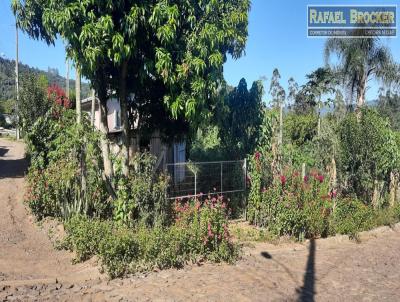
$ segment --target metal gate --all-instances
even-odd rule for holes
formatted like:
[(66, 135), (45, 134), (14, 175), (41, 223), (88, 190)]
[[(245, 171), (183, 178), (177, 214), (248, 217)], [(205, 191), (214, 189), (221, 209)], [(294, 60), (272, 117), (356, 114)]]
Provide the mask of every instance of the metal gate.
[(169, 164), (166, 165), (166, 171), (171, 177), (171, 182), (168, 191), (168, 199), (186, 198), (197, 197), (201, 195), (224, 195), (228, 193), (244, 192), (246, 189), (246, 182), (247, 164), (246, 160), (239, 160), (237, 161), (196, 162), (189, 162)]

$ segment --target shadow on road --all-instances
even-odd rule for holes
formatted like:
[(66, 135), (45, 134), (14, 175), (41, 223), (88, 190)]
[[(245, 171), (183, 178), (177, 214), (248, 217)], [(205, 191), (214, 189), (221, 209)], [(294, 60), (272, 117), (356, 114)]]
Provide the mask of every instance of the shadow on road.
[(0, 146), (0, 179), (7, 178), (19, 178), (24, 177), (25, 172), (27, 168), (27, 163), (26, 159), (7, 159), (7, 157), (3, 157), (9, 152), (9, 148), (4, 146)]
[(292, 280), (295, 284), (296, 283), (296, 279), (292, 272), (291, 272), (289, 268), (277, 260), (275, 259), (273, 259), (272, 255), (265, 251), (263, 251), (262, 253), (261, 251), (261, 256), (274, 262), (284, 269), (284, 270)]
[(315, 239), (311, 239), (310, 242), (309, 253), (306, 268), (305, 275), (304, 273), (303, 285), (299, 290), (298, 288), (299, 296), (298, 301), (301, 302), (309, 301), (312, 302), (314, 301), (315, 289), (315, 254), (316, 246)]
[[(316, 246), (315, 239), (311, 239), (310, 242), (309, 251), (306, 268), (303, 279), (303, 286), (295, 290), (298, 294), (298, 302), (313, 302), (315, 293), (315, 256)], [(290, 270), (283, 264), (279, 262), (275, 259), (273, 259), (272, 255), (265, 251), (261, 252), (261, 256), (274, 262), (281, 266), (289, 276), (293, 282), (297, 283), (295, 278)]]

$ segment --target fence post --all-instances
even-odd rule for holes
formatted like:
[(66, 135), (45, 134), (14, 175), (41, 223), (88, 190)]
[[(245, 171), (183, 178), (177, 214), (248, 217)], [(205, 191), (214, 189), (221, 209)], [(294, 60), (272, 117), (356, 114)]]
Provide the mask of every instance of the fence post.
[(223, 163), (221, 160), (220, 167), (220, 193), (222, 196), (223, 188)]
[(197, 171), (194, 171), (194, 183), (195, 181), (194, 186), (194, 194), (196, 198), (197, 196)]
[(306, 175), (306, 164), (304, 163), (302, 163), (302, 176), (303, 180)]

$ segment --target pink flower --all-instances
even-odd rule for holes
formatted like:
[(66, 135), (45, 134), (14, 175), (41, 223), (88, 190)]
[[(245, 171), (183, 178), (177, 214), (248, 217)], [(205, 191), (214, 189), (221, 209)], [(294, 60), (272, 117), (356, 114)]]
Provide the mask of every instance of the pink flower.
[(211, 224), (212, 223), (208, 222), (208, 235), (209, 237), (213, 237), (213, 234), (211, 228)]
[(281, 174), (280, 179), (282, 186), (285, 186), (286, 182), (286, 178), (283, 174), (282, 176)]
[(303, 179), (305, 183), (307, 183), (309, 179), (307, 175), (305, 175)]
[(324, 180), (324, 176), (319, 174), (318, 176), (317, 174), (317, 179), (321, 184)]
[(257, 151), (254, 156), (257, 161), (260, 159), (261, 155), (261, 153)]
[(332, 199), (336, 198), (337, 194), (337, 191), (335, 190), (331, 190), (333, 191), (329, 192), (329, 197)]

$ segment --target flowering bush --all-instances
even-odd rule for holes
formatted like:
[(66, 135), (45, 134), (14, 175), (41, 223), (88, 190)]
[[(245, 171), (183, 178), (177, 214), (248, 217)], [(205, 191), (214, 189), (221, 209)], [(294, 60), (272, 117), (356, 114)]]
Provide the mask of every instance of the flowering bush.
[(303, 178), (297, 170), (286, 169), (283, 174), (275, 177), (271, 180), (263, 169), (270, 169), (265, 164), (266, 156), (256, 153), (250, 164), (250, 191), (247, 209), (247, 219), (252, 224), (266, 228), (272, 233), (277, 236), (289, 235), (299, 240), (312, 237), (323, 237), (336, 234), (347, 234), (354, 238), (357, 233), (381, 225), (393, 224), (400, 220), (400, 206), (389, 208), (375, 209), (354, 198), (346, 198), (338, 195), (336, 190), (329, 190), (329, 184), (324, 175), (316, 170), (312, 170)]
[(247, 218), (251, 223), (262, 227), (266, 227), (273, 233), (278, 236), (289, 235), (299, 239), (306, 237), (326, 236), (329, 231), (328, 217), (332, 210), (336, 196), (336, 192), (329, 192), (328, 185), (323, 174), (316, 171), (312, 171), (307, 175), (302, 177), (298, 171), (288, 169), (282, 174), (272, 179), (264, 177), (261, 168), (263, 165), (261, 155), (256, 153), (252, 162), (250, 171), (251, 181), (251, 186), (247, 211)]
[[(54, 119), (51, 111), (47, 112), (45, 116), (39, 118), (26, 136), (27, 150), (31, 160), (31, 164), (28, 175), (28, 187), (25, 199), (35, 215), (40, 219), (48, 216), (66, 218), (76, 213), (86, 214), (91, 216), (104, 217), (110, 213), (110, 205), (103, 180), (102, 181), (100, 164), (101, 153), (99, 146), (100, 135), (94, 131), (84, 119), (81, 126), (75, 123), (75, 113), (71, 110), (60, 109), (62, 113), (58, 119)], [(80, 166), (82, 163), (85, 167), (85, 190), (82, 190), (82, 178)], [(78, 159), (79, 153), (84, 154)]]
[(101, 221), (97, 219), (90, 219), (80, 216), (75, 216), (66, 223), (67, 237), (61, 246), (76, 251), (78, 261), (82, 261), (94, 255), (99, 255), (104, 270), (108, 272), (111, 277), (116, 277), (139, 272), (172, 267), (181, 267), (187, 262), (191, 262), (207, 260), (215, 262), (225, 261), (230, 262), (234, 261), (238, 255), (238, 247), (232, 242), (228, 227), (226, 205), (221, 198), (215, 198), (202, 202), (194, 200), (185, 203), (177, 202), (175, 206), (175, 223), (168, 227), (157, 226), (150, 228), (143, 225), (130, 228), (120, 224), (113, 224), (108, 221)]
[(66, 109), (71, 109), (72, 107), (72, 103), (67, 97), (65, 92), (62, 88), (55, 84), (52, 85), (47, 88), (47, 96), (49, 100), (56, 104), (65, 108)]
[(176, 216), (176, 225), (184, 230), (188, 239), (188, 247), (190, 252), (195, 255), (202, 255), (207, 259), (214, 261), (232, 261), (235, 257), (237, 252), (236, 248), (231, 239), (230, 233), (228, 229), (228, 214), (227, 205), (223, 200), (222, 196), (209, 198), (204, 201), (197, 200), (193, 200), (183, 203), (177, 201), (175, 206)]

